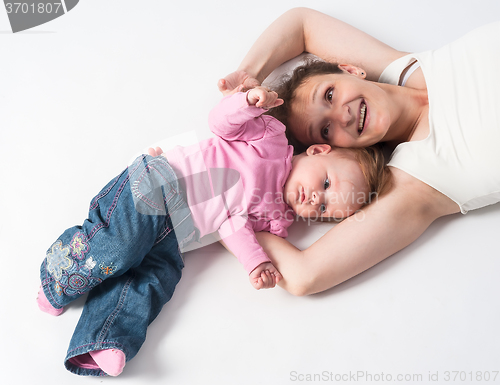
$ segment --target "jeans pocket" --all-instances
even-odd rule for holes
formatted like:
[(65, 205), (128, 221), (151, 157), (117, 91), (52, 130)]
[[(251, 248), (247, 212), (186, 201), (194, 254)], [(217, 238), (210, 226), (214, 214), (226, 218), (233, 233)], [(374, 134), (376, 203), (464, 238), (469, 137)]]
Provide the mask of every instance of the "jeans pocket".
[(179, 193), (177, 177), (165, 158), (161, 157), (154, 158), (147, 155), (143, 155), (135, 161), (138, 162), (137, 167), (129, 168), (130, 172), (130, 185), (136, 209), (139, 213), (146, 215), (167, 215), (167, 209), (164, 203), (170, 200), (173, 196)]

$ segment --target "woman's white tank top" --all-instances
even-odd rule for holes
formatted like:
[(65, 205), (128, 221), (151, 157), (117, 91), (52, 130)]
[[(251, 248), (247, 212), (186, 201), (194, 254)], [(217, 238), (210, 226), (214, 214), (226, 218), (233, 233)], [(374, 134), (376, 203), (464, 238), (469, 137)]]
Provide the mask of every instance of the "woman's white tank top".
[(469, 33), (460, 39), (440, 49), (417, 54), (409, 54), (391, 63), (380, 76), (380, 82), (398, 85), (403, 70), (416, 60), (422, 68), (428, 91), (430, 133), (428, 137), (419, 141), (400, 143), (393, 153), (389, 165), (401, 169), (444, 194), (458, 204), (462, 213), (488, 205), (500, 202), (500, 21), (480, 28)]

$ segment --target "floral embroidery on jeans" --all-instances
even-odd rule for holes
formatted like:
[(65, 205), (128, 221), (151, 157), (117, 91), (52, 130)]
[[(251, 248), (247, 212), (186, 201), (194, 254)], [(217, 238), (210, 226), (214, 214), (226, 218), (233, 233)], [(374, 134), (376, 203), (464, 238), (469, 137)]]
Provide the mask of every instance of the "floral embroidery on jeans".
[(64, 274), (58, 284), (62, 287), (65, 294), (70, 296), (78, 294), (83, 294), (87, 292), (92, 288), (102, 282), (102, 280), (91, 275), (91, 271), (86, 264), (79, 266), (75, 265)]
[(84, 255), (89, 251), (89, 246), (87, 242), (87, 238), (84, 233), (78, 232), (73, 236), (73, 238), (70, 244), (71, 248), (71, 254), (73, 257), (77, 257), (79, 259), (84, 259)]
[(103, 275), (113, 275), (117, 268), (117, 266), (114, 266), (112, 262), (109, 266), (107, 266), (102, 263), (99, 266)]
[(70, 248), (67, 246), (63, 247), (62, 242), (58, 239), (51, 247), (50, 251), (47, 252), (47, 269), (52, 276), (58, 281), (60, 280), (62, 275), (63, 271), (69, 269), (73, 264), (73, 262), (68, 256), (70, 252)]
[(56, 282), (55, 286), (54, 287), (55, 290), (58, 295), (61, 296), (63, 293), (62, 287), (60, 286), (59, 282)]
[(89, 270), (91, 270), (95, 267), (96, 263), (93, 259), (93, 257), (91, 256), (86, 260), (85, 265)]

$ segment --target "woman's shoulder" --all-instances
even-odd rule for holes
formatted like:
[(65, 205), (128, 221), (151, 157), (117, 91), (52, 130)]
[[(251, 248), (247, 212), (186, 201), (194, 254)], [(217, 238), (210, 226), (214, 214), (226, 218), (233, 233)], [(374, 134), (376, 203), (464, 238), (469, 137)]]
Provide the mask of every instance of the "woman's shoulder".
[(458, 205), (448, 197), (419, 179), (404, 171), (395, 167), (390, 167), (392, 175), (391, 185), (387, 192), (383, 194), (384, 199), (399, 200), (409, 207), (410, 205), (414, 209), (422, 210), (433, 216), (438, 217), (455, 213), (459, 213), (460, 209)]
[(384, 83), (396, 85), (403, 85), (406, 87), (417, 89), (426, 89), (426, 84), (422, 69), (418, 60), (414, 54), (399, 51), (395, 59), (387, 63), (387, 65), (379, 76), (378, 81)]

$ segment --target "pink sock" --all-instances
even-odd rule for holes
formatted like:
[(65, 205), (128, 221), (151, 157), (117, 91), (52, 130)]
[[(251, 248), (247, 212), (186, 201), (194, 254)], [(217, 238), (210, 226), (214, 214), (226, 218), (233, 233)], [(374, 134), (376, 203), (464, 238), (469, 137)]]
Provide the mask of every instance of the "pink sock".
[(37, 302), (37, 303), (40, 309), (41, 310), (47, 313), (55, 316), (59, 316), (63, 311), (63, 308), (58, 309), (52, 306), (46, 297), (42, 288), (41, 286), (38, 293)]
[(100, 369), (100, 368), (88, 353), (85, 354), (76, 356), (69, 359), (70, 362), (75, 365), (81, 368), (88, 369)]
[(126, 362), (126, 358), (124, 353), (118, 349), (108, 349), (104, 350), (100, 350), (88, 352), (92, 358), (101, 369), (107, 374), (111, 376), (117, 376), (122, 372)]

